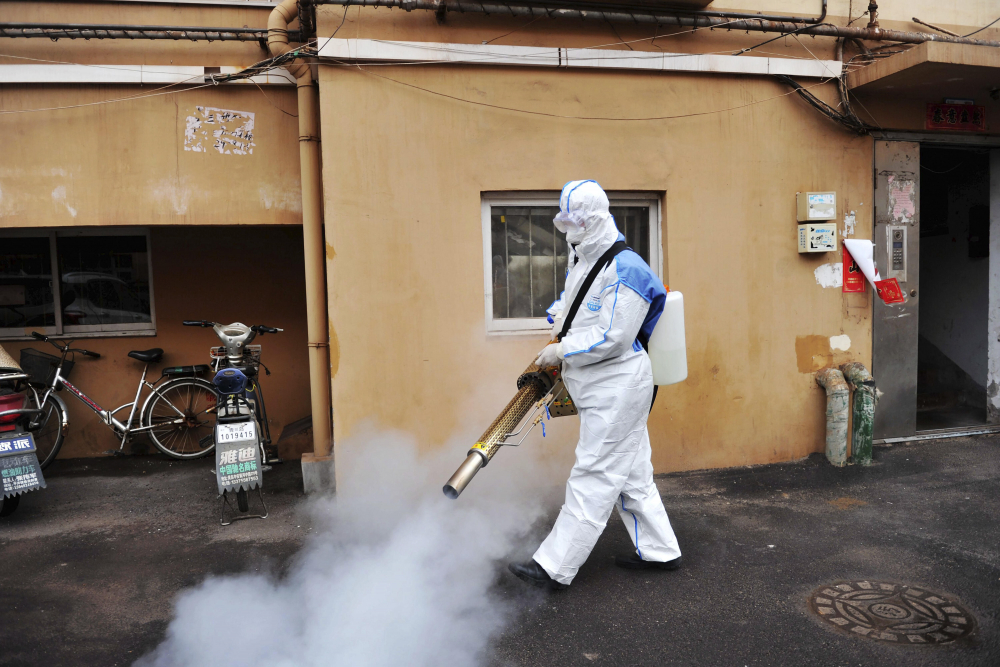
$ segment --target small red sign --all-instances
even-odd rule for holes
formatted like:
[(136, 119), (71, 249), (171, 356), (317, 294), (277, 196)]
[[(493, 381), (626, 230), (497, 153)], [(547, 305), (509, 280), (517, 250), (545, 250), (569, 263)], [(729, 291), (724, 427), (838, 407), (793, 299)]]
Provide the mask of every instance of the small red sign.
[(929, 130), (975, 131), (980, 132), (986, 131), (986, 114), (984, 106), (961, 104), (931, 104), (927, 105), (925, 128)]
[(896, 278), (874, 282), (878, 294), (886, 304), (899, 303), (904, 303), (905, 299), (902, 291)]
[(843, 246), (843, 270), (842, 291), (846, 293), (866, 292), (866, 284), (865, 277), (860, 268), (850, 254), (846, 246)]

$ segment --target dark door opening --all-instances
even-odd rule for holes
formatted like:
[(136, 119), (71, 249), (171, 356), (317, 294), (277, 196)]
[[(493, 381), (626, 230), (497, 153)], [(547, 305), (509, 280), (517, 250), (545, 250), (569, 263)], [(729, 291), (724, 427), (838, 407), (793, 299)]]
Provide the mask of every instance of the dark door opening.
[(989, 300), (990, 163), (988, 150), (924, 147), (921, 151), (920, 232), (919, 283), (920, 287), (917, 392), (917, 431), (975, 426), (987, 424), (988, 328)]

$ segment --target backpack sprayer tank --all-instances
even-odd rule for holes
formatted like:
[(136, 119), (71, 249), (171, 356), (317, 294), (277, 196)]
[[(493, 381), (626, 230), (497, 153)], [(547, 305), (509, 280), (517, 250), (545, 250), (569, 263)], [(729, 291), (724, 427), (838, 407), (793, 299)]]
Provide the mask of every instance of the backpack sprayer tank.
[[(520, 434), (525, 427), (517, 428), (528, 416), (531, 423), (528, 432), (543, 419), (547, 412), (552, 417), (576, 414), (576, 409), (562, 381), (558, 366), (542, 370), (533, 363), (520, 376), (517, 381), (518, 391), (507, 405), (469, 451), (465, 461), (452, 476), (443, 488), (444, 495), (453, 499), (459, 496), (479, 470), (487, 465), (501, 446), (507, 444), (507, 440)], [(526, 432), (517, 445), (526, 437)], [(529, 417), (537, 412), (533, 420)]]

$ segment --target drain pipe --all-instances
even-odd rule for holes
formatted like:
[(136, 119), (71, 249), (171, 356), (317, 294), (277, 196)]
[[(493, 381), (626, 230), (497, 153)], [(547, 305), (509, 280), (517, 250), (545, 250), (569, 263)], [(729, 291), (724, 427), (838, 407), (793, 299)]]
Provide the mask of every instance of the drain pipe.
[[(313, 439), (313, 452), (302, 454), (303, 483), (306, 492), (334, 491), (335, 481), (332, 448), (332, 413), (328, 321), (325, 269), (325, 249), (319, 139), (318, 96), (310, 64), (294, 61), (286, 67), (297, 82), (300, 163), (308, 341)], [(298, 0), (285, 0), (271, 12), (268, 21), (268, 48), (274, 57), (292, 51), (288, 38), (288, 24), (298, 17)]]
[(841, 468), (846, 464), (847, 454), (847, 430), (848, 420), (849, 388), (841, 371), (831, 368), (827, 368), (816, 374), (816, 382), (826, 390), (827, 399), (826, 418), (826, 455), (830, 463)]
[(852, 451), (851, 459), (852, 463), (867, 466), (872, 464), (872, 456), (874, 421), (874, 411), (877, 400), (877, 392), (874, 379), (864, 365), (858, 362), (844, 363), (840, 368), (844, 377), (849, 383), (854, 392), (853, 405), (853, 423), (851, 443)]

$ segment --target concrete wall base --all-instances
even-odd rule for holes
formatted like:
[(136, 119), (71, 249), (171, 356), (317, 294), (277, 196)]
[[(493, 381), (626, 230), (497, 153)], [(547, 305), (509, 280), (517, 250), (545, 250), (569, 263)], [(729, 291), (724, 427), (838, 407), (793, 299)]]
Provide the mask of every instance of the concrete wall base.
[(318, 457), (309, 452), (302, 454), (301, 461), (304, 490), (306, 494), (323, 493), (336, 493), (336, 481), (334, 459), (333, 455)]

